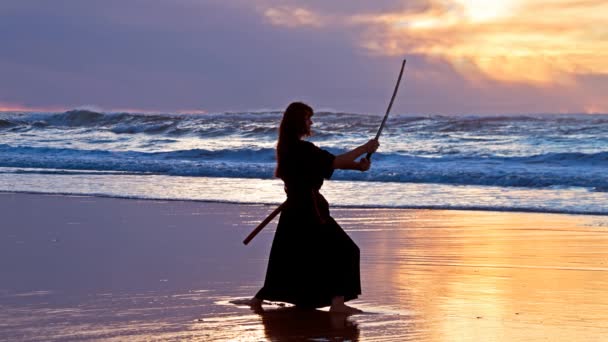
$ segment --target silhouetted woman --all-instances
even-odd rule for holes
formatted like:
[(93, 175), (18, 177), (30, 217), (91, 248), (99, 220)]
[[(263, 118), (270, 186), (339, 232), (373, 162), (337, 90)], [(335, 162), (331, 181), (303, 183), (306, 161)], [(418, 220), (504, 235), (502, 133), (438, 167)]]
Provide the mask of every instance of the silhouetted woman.
[(251, 301), (252, 307), (259, 308), (263, 300), (287, 302), (303, 308), (317, 308), (329, 306), (331, 312), (358, 313), (358, 309), (345, 305), (346, 301), (357, 298), (361, 293), (359, 263), (360, 252), (357, 246), (330, 215), (328, 203), (319, 192), (324, 180), (332, 176), (334, 169), (348, 169), (364, 171), (369, 169), (370, 163), (366, 158), (356, 161), (359, 156), (371, 152), (375, 152), (379, 145), (378, 140), (372, 140), (346, 153), (335, 156), (302, 139), (311, 135), (313, 109), (304, 103), (294, 102), (289, 105), (283, 115), (279, 130), (279, 137), (277, 147), (277, 166), (275, 175), (284, 181), (287, 198), (287, 204), (281, 214), (271, 249), (264, 286)]

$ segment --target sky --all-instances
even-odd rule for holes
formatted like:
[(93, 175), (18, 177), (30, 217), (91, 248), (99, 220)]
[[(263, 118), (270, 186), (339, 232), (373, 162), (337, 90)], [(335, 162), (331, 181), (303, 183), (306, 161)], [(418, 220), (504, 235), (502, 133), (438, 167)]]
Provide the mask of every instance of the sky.
[(77, 108), (96, 108), (107, 111), (160, 112), (206, 112), (280, 110), (293, 100), (305, 101), (316, 109), (371, 114), (384, 114), (403, 58), (407, 58), (406, 72), (393, 111), (399, 113), (428, 114), (589, 113), (608, 113), (608, 0), (419, 0), (401, 1), (307, 0), (1, 0), (0, 7), (0, 110), (27, 111), (59, 111)]

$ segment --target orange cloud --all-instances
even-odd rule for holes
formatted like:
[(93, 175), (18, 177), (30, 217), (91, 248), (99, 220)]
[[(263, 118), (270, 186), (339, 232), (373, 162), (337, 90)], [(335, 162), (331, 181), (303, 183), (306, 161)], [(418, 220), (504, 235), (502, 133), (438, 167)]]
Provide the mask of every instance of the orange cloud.
[(379, 55), (405, 55), (409, 53), (418, 53), (440, 57), (452, 64), (454, 68), (467, 77), (484, 77), (500, 81), (536, 84), (558, 83), (567, 84), (574, 82), (574, 76), (582, 74), (608, 74), (608, 29), (605, 24), (608, 2), (596, 0), (577, 1), (569, 0), (546, 0), (530, 1), (516, 0), (488, 1), (458, 0), (444, 1), (434, 0), (424, 12), (391, 13), (380, 15), (363, 15), (352, 17), (351, 22), (356, 25), (363, 25), (368, 28), (360, 44), (362, 48)]

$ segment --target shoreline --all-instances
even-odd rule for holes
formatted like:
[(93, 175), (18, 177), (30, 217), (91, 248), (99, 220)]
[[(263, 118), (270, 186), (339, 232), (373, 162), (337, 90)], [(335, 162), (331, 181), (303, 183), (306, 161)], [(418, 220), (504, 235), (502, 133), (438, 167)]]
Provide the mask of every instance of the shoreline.
[[(541, 210), (534, 208), (511, 208), (472, 206), (471, 207), (447, 206), (403, 206), (363, 205), (343, 205), (330, 203), (330, 209), (351, 209), (355, 210), (360, 209), (399, 210), (437, 210), (460, 211), (483, 212), (510, 213), (546, 214), (563, 215), (586, 216), (608, 216), (608, 212), (561, 211), (559, 210)], [(126, 196), (103, 194), (77, 193), (59, 193), (28, 191), (16, 191), (0, 190), (0, 195), (5, 194), (16, 194), (48, 196), (87, 197), (129, 200), (158, 201), (205, 203), (258, 206), (278, 206), (282, 202), (247, 202), (198, 199), (183, 199), (173, 198), (151, 197)]]

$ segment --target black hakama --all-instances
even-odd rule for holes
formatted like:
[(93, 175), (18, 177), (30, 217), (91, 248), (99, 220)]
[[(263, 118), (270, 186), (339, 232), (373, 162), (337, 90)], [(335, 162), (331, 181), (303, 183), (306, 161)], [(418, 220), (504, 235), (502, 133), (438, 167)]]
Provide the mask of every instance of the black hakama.
[(333, 161), (335, 156), (307, 141), (298, 141), (289, 148), (290, 153), (282, 158), (281, 173), (288, 199), (287, 204), (281, 214), (271, 249), (264, 286), (255, 296), (260, 299), (285, 302), (308, 308), (317, 308), (331, 305), (332, 297), (344, 296), (345, 301), (356, 299), (361, 292), (359, 262), (360, 255), (359, 248), (330, 215), (328, 202), (319, 192), (324, 179), (329, 179), (333, 173)]

